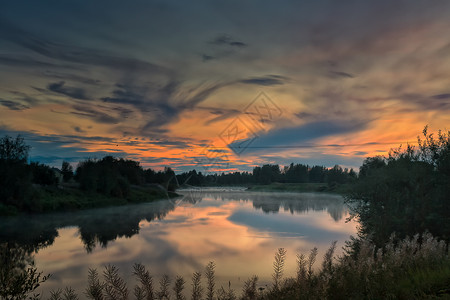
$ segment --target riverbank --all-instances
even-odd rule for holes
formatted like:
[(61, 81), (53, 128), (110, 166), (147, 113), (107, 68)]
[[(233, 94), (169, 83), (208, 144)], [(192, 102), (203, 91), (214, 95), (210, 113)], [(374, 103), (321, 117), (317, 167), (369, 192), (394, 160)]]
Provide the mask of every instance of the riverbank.
[(325, 183), (273, 183), (266, 185), (253, 185), (248, 187), (249, 191), (275, 192), (296, 192), (300, 193), (305, 192), (314, 192), (327, 193), (338, 194), (343, 195), (349, 192), (351, 185), (349, 184), (339, 184), (330, 186)]
[[(34, 186), (32, 202), (32, 209), (31, 213), (44, 213), (55, 212), (74, 211), (94, 208), (98, 208), (112, 206), (119, 206), (137, 203), (152, 202), (161, 199), (179, 197), (177, 193), (165, 190), (162, 186), (157, 185), (131, 186), (129, 193), (126, 197), (115, 197), (109, 196), (99, 193), (82, 191), (76, 185), (66, 184), (58, 187), (50, 186)], [(17, 215), (23, 212), (12, 206), (4, 205), (0, 203), (0, 215), (9, 216)]]

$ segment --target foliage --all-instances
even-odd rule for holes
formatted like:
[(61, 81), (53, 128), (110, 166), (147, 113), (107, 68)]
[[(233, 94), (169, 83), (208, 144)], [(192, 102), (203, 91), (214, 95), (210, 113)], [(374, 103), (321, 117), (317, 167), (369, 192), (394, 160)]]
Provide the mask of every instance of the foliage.
[(130, 190), (130, 182), (133, 181), (138, 180), (139, 174), (142, 170), (138, 165), (122, 159), (117, 159), (111, 156), (107, 156), (100, 160), (93, 160), (89, 159), (79, 163), (76, 172), (76, 179), (80, 184), (81, 189), (88, 192), (97, 192), (105, 195), (122, 198), (126, 198)]
[(18, 136), (14, 139), (8, 136), (6, 136), (0, 139), (0, 203), (2, 206), (4, 212), (11, 212), (17, 209), (17, 210), (28, 209), (28, 205), (32, 196), (32, 176), (26, 163), (27, 161), (30, 147), (25, 144), (22, 137)]
[(86, 289), (85, 294), (89, 299), (98, 300), (103, 300), (104, 298), (102, 293), (104, 285), (104, 284), (100, 283), (99, 275), (96, 269), (89, 269), (88, 280), (88, 286)]
[(274, 290), (278, 290), (280, 285), (283, 274), (284, 262), (285, 262), (286, 254), (286, 250), (283, 248), (279, 248), (275, 256), (274, 262), (273, 265), (274, 272), (272, 276), (273, 280), (273, 286)]
[(39, 162), (31, 162), (29, 165), (32, 175), (32, 182), (36, 184), (43, 185), (52, 186), (56, 186), (58, 183), (58, 179), (55, 174), (54, 170), (50, 167), (46, 165), (38, 163)]
[[(291, 163), (291, 164), (282, 168), (278, 165), (274, 165), (268, 164), (260, 166), (254, 167), (252, 173), (246, 172), (236, 172), (216, 174), (211, 174), (205, 175), (194, 170), (176, 175), (178, 183), (187, 183), (194, 186), (221, 185), (268, 185), (274, 183), (287, 183), (285, 184), (300, 183), (327, 183), (329, 188), (333, 188), (340, 184), (349, 183), (353, 182), (357, 176), (353, 169), (344, 169), (337, 165), (330, 169), (320, 166), (311, 166)], [(157, 176), (154, 172), (152, 176)]]
[(205, 270), (205, 275), (207, 279), (207, 292), (206, 299), (209, 300), (213, 300), (214, 298), (215, 278), (215, 263), (211, 261), (211, 262), (208, 263)]
[(353, 209), (352, 216), (358, 218), (361, 224), (360, 235), (366, 236), (374, 241), (376, 245), (381, 246), (387, 242), (392, 232), (396, 233), (398, 238), (404, 238), (408, 235), (429, 231), (434, 235), (450, 241), (450, 202), (448, 196), (450, 192), (450, 132), (445, 134), (439, 131), (437, 140), (427, 130), (426, 126), (423, 132), (424, 139), (419, 139), (419, 148), (409, 145), (404, 149), (400, 148), (391, 151), (388, 157), (372, 157), (366, 159), (360, 169), (360, 175), (347, 201)]
[(257, 286), (258, 278), (255, 274), (255, 276), (253, 276), (244, 282), (244, 285), (242, 293), (242, 299), (245, 300), (253, 300), (257, 299)]
[(199, 272), (194, 272), (192, 276), (192, 294), (191, 299), (194, 300), (200, 300), (202, 297), (203, 292), (203, 288), (201, 284), (201, 273)]
[[(273, 284), (266, 288), (258, 286), (258, 276), (253, 276), (245, 281), (241, 294), (239, 296), (229, 283), (227, 288), (221, 287), (214, 291), (214, 297), (210, 292), (210, 288), (215, 286), (214, 263), (210, 262), (205, 268), (206, 282), (206, 299), (241, 299), (246, 300), (287, 299), (416, 299), (446, 297), (450, 297), (450, 255), (447, 244), (427, 233), (399, 240), (392, 236), (381, 249), (368, 239), (359, 239), (349, 243), (346, 248), (346, 253), (339, 257), (335, 257), (336, 241), (330, 247), (324, 254), (321, 266), (315, 266), (319, 249), (313, 248), (308, 255), (297, 253), (297, 273), (295, 277), (283, 278), (284, 264), (287, 253), (282, 247), (275, 252)], [(135, 264), (133, 273), (137, 280), (133, 290), (134, 299), (170, 299), (185, 300), (185, 280), (178, 275), (173, 283), (167, 274), (159, 279), (159, 291), (153, 288), (153, 278), (142, 264)], [(84, 294), (87, 298), (96, 300), (111, 299), (128, 299), (128, 288), (115, 266), (107, 265), (104, 269), (102, 280), (95, 269), (89, 270), (87, 287)], [(202, 273), (194, 272), (192, 278), (191, 299), (203, 299)], [(50, 299), (79, 299), (71, 287), (52, 291)], [(24, 299), (23, 294), (6, 297), (2, 293), (0, 299)], [(351, 244), (358, 243), (358, 248)]]
[(63, 161), (62, 164), (61, 168), (61, 172), (63, 176), (63, 180), (64, 182), (68, 182), (69, 180), (73, 178), (74, 174), (73, 173), (73, 167), (67, 161)]
[(19, 300), (28, 298), (37, 298), (39, 295), (30, 296), (38, 287), (50, 277), (50, 275), (42, 276), (43, 272), (38, 272), (34, 265), (31, 257), (26, 250), (23, 249), (14, 244), (4, 243), (0, 245), (0, 299), (11, 300)]
[(169, 300), (170, 298), (170, 293), (169, 288), (171, 281), (169, 276), (167, 275), (163, 275), (163, 276), (159, 282), (160, 286), (160, 290), (157, 293), (157, 298), (161, 300)]
[[(157, 171), (150, 169), (144, 170), (136, 161), (108, 156), (101, 159), (89, 159), (79, 162), (74, 176), (73, 168), (68, 162), (64, 161), (61, 167), (61, 171), (38, 162), (27, 164), (28, 154), (30, 147), (26, 145), (23, 138), (18, 135), (15, 139), (6, 136), (0, 140), (0, 215), (12, 215), (22, 211), (33, 212), (38, 212), (58, 210), (70, 210), (94, 207), (105, 206), (101, 203), (89, 203), (81, 198), (90, 198), (99, 194), (114, 199), (106, 202), (112, 204), (122, 204), (130, 202), (142, 202), (154, 197), (153, 192), (149, 194), (142, 187), (157, 187), (164, 191), (165, 196), (169, 197), (183, 183), (198, 185), (262, 184), (266, 185), (277, 182), (284, 183), (328, 183), (329, 188), (321, 187), (323, 191), (338, 191), (337, 184), (352, 182), (354, 173), (353, 169), (349, 171), (338, 166), (330, 169), (320, 166), (310, 167), (306, 165), (292, 163), (282, 169), (277, 165), (267, 164), (253, 169), (253, 173), (245, 172), (239, 172), (205, 175), (194, 170), (177, 175), (172, 169), (167, 167), (162, 171)], [(63, 188), (63, 192), (48, 187)], [(78, 186), (82, 193), (75, 191)], [(79, 185), (71, 181), (73, 177)], [(60, 175), (64, 183), (60, 183)]]
[(117, 267), (111, 265), (107, 265), (103, 273), (105, 281), (103, 288), (105, 294), (105, 298), (109, 300), (124, 300), (128, 298), (128, 289), (124, 280), (120, 276), (118, 271), (119, 271)]
[(21, 162), (25, 163), (28, 158), (29, 151), (31, 147), (25, 144), (23, 137), (19, 135), (14, 139), (7, 135), (0, 139), (0, 160), (8, 161)]
[(165, 168), (164, 172), (156, 172), (152, 169), (148, 169), (144, 171), (137, 161), (118, 159), (111, 156), (107, 156), (100, 160), (89, 159), (81, 162), (77, 165), (75, 180), (80, 183), (80, 188), (85, 191), (91, 193), (95, 192), (110, 196), (121, 198), (127, 198), (130, 194), (132, 185), (137, 186), (142, 186), (147, 183), (155, 183), (159, 184), (167, 191), (174, 191), (177, 186), (174, 171), (170, 168)]
[(27, 210), (27, 201), (30, 200), (33, 193), (32, 184), (32, 175), (28, 167), (24, 162), (18, 161), (12, 161), (0, 160), (0, 203), (6, 206), (10, 206), (14, 207), (18, 210)]
[(175, 282), (175, 284), (173, 288), (175, 295), (175, 299), (178, 300), (185, 300), (186, 298), (183, 294), (183, 293), (185, 282), (184, 278), (181, 276), (177, 276)]
[(55, 291), (51, 291), (51, 295), (50, 300), (78, 300), (78, 297), (73, 289), (71, 288), (66, 287), (64, 290), (59, 289)]

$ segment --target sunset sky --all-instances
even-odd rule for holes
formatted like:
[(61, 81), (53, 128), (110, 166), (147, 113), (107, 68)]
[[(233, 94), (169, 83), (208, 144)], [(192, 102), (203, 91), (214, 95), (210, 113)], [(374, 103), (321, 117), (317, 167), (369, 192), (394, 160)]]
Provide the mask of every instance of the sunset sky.
[(31, 147), (30, 160), (60, 167), (63, 159), (72, 163), (88, 158), (101, 158), (107, 154), (140, 161), (142, 166), (159, 169), (168, 165), (178, 172), (196, 169), (201, 172), (247, 170), (266, 163), (288, 164), (292, 162), (331, 167), (336, 164), (358, 168), (365, 157), (386, 154), (389, 149), (409, 142), (414, 143), (426, 124), (433, 131), (450, 130), (450, 1), (441, 0), (427, 1), (267, 1), (263, 0), (179, 1), (1, 1), (0, 9), (0, 136), (21, 134)]

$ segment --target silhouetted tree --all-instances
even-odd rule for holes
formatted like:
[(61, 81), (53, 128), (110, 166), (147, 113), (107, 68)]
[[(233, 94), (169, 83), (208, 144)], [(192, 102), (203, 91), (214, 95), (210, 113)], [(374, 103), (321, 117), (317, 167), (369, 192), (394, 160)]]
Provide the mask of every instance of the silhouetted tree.
[(36, 184), (43, 185), (47, 185), (49, 186), (58, 184), (58, 180), (54, 172), (51, 167), (48, 166), (37, 162), (31, 162), (29, 166), (30, 169), (32, 174), (32, 182)]
[(360, 169), (360, 175), (348, 200), (352, 204), (354, 216), (358, 217), (361, 223), (361, 234), (369, 236), (377, 245), (381, 245), (387, 241), (392, 232), (396, 232), (398, 238), (412, 235), (429, 231), (435, 236), (450, 240), (450, 203), (448, 195), (450, 194), (450, 132), (443, 134), (439, 132), (437, 140), (424, 129), (424, 141), (419, 139), (419, 149), (409, 146), (405, 149), (392, 150), (388, 157), (375, 157), (366, 159)]
[(32, 187), (31, 185), (32, 175), (26, 163), (28, 158), (30, 147), (25, 144), (22, 137), (18, 136), (14, 139), (8, 135), (0, 139), (0, 206), (9, 207), (20, 210), (26, 207), (26, 203), (29, 202), (32, 194)]
[(313, 166), (309, 171), (309, 182), (320, 183), (325, 182), (325, 180), (326, 168), (322, 166)]
[(0, 139), (0, 160), (12, 162), (10, 161), (16, 161), (25, 163), (28, 158), (29, 151), (31, 147), (25, 144), (24, 139), (19, 135), (14, 139), (7, 135)]
[(69, 180), (73, 178), (73, 168), (70, 164), (69, 162), (65, 161), (62, 162), (61, 172), (63, 176), (63, 180), (64, 182), (68, 182)]

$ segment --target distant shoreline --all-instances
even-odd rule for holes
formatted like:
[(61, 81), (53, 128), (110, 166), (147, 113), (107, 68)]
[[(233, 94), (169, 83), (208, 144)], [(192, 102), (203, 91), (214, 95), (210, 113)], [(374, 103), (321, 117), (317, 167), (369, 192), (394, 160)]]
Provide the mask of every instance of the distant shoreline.
[(204, 189), (208, 190), (213, 189), (228, 191), (227, 188), (229, 188), (233, 191), (244, 191), (277, 192), (291, 192), (295, 193), (314, 192), (320, 193), (341, 194), (341, 195), (345, 194), (350, 190), (351, 184), (337, 184), (333, 186), (330, 186), (326, 183), (284, 183), (275, 182), (265, 185), (258, 184), (252, 185), (244, 185), (240, 184), (232, 185), (209, 185), (195, 186), (183, 187), (176, 190), (179, 191), (194, 189), (198, 189), (200, 190)]
[(71, 185), (63, 185), (58, 187), (50, 186), (35, 186), (35, 193), (41, 200), (40, 205), (35, 211), (31, 212), (19, 210), (12, 206), (0, 205), (0, 215), (5, 216), (16, 216), (24, 213), (37, 214), (41, 214), (57, 212), (63, 212), (84, 210), (94, 208), (98, 208), (114, 206), (121, 206), (129, 204), (133, 204), (151, 202), (181, 196), (175, 192), (169, 191), (165, 191), (163, 187), (157, 187), (156, 185), (132, 186), (129, 195), (125, 198), (121, 198), (104, 195), (100, 193), (82, 191), (78, 188)]

